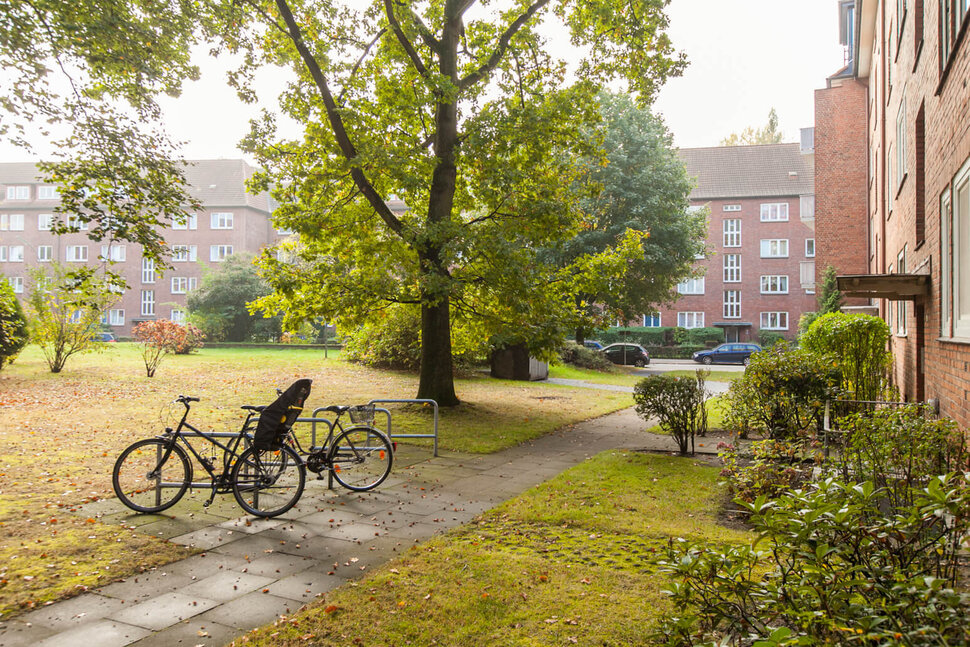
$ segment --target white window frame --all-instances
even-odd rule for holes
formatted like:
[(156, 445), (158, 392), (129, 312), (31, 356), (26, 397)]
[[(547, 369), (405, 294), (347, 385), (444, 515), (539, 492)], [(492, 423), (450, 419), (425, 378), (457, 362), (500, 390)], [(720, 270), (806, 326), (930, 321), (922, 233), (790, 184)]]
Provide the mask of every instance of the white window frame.
[(726, 204), (722, 206), (722, 211), (727, 212), (741, 212), (741, 204)]
[[(899, 299), (896, 303), (896, 326), (895, 333), (897, 337), (904, 337), (908, 335), (907, 326), (907, 302)], [(898, 274), (905, 274), (907, 269), (907, 247), (905, 244), (897, 256), (897, 261), (896, 266)]]
[(88, 258), (88, 250), (87, 245), (70, 245), (66, 247), (65, 256), (66, 262), (87, 262)]
[(50, 185), (40, 185), (37, 189), (37, 200), (56, 200), (60, 197), (56, 186)]
[(725, 219), (722, 221), (723, 233), (722, 242), (724, 247), (741, 247), (742, 238), (741, 237), (741, 219)]
[(108, 325), (113, 326), (125, 326), (125, 309), (110, 309), (108, 312)]
[(953, 218), (951, 199), (951, 192), (948, 187), (941, 196), (940, 201), (941, 227), (941, 248), (943, 252), (943, 259), (941, 263), (940, 310), (941, 314), (940, 321), (940, 335), (944, 338), (950, 338), (953, 334), (953, 300), (952, 267), (955, 260), (952, 254), (950, 245), (952, 239), (951, 230)]
[(89, 227), (89, 223), (81, 220), (79, 216), (70, 216), (67, 221), (67, 225), (68, 227), (77, 229), (79, 231), (87, 231)]
[(647, 314), (642, 314), (642, 327), (662, 327), (662, 315), (658, 312)]
[(49, 231), (52, 229), (53, 219), (54, 219), (53, 214), (42, 213), (38, 215), (38, 220), (37, 231)]
[(24, 291), (25, 282), (23, 277), (16, 276), (6, 277), (14, 293), (18, 294), (22, 294)]
[(905, 91), (902, 97), (896, 121), (896, 156), (897, 180), (892, 189), (897, 190), (905, 179), (907, 172), (907, 161), (906, 156), (907, 152), (906, 113)]
[(210, 228), (214, 230), (230, 230), (234, 228), (234, 213), (230, 212), (212, 212), (210, 218)]
[(760, 258), (789, 258), (789, 239), (761, 239), (760, 244)]
[(8, 258), (8, 247), (6, 246), (0, 246), (0, 262), (7, 262)]
[(779, 202), (777, 203), (762, 203), (760, 206), (760, 222), (787, 222), (789, 219), (789, 203), (785, 202)]
[(141, 290), (140, 299), (140, 312), (141, 316), (154, 316), (155, 312), (155, 299), (154, 290)]
[(806, 238), (805, 241), (805, 258), (813, 258), (816, 256), (815, 239), (813, 238)]
[(141, 267), (141, 284), (154, 284), (156, 281), (157, 274), (154, 260), (143, 257)]
[(24, 245), (11, 245), (9, 248), (8, 262), (16, 262), (20, 263), (24, 262), (24, 258), (25, 250)]
[(171, 229), (176, 230), (197, 230), (198, 222), (197, 214), (182, 214), (186, 216), (184, 221), (180, 221), (176, 219), (172, 221)]
[(210, 245), (210, 262), (223, 262), (227, 257), (232, 255), (233, 251), (233, 245)]
[(703, 295), (705, 292), (705, 277), (697, 277), (681, 281), (677, 286), (678, 293), (684, 295)]
[(102, 245), (100, 259), (104, 261), (121, 262), (125, 262), (126, 258), (126, 247), (123, 245), (113, 244), (111, 245)]
[(23, 201), (30, 200), (30, 185), (14, 185), (6, 187), (6, 199), (9, 201)]
[(761, 275), (760, 280), (760, 293), (765, 295), (774, 294), (789, 294), (789, 279), (788, 275)]
[(178, 308), (173, 308), (170, 313), (170, 321), (181, 324), (185, 323), (187, 315), (186, 310)]
[(787, 331), (789, 328), (789, 313), (786, 311), (769, 311), (760, 313), (760, 330), (783, 330)]
[(197, 259), (197, 245), (173, 245), (171, 249), (172, 251), (172, 262), (195, 262)]
[(700, 311), (677, 312), (677, 319), (678, 327), (689, 329), (698, 328), (703, 328), (705, 323), (704, 321), (705, 313)]
[(185, 294), (197, 287), (197, 277), (171, 277), (171, 294)]
[(741, 283), (741, 254), (725, 254), (723, 257), (723, 274), (722, 278), (724, 283)]
[(36, 247), (37, 261), (40, 262), (53, 262), (53, 246), (49, 245), (41, 245)]
[(741, 319), (741, 290), (726, 290), (723, 294), (723, 317), (726, 319)]
[(2, 213), (0, 216), (0, 231), (24, 231), (24, 214), (6, 213)]
[(952, 286), (950, 294), (951, 302), (952, 337), (962, 339), (970, 339), (970, 278), (966, 278), (970, 269), (970, 161), (968, 161), (954, 179), (951, 191), (952, 197), (950, 206), (951, 216), (950, 220), (951, 226), (949, 245), (952, 257), (948, 273)]

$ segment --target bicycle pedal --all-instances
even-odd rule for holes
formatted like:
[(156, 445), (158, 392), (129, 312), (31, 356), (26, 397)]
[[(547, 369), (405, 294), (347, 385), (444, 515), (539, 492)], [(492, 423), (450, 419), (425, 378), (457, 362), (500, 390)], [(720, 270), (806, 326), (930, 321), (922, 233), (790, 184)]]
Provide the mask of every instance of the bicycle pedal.
[(208, 501), (203, 502), (203, 508), (208, 508), (212, 502), (211, 500), (206, 500)]

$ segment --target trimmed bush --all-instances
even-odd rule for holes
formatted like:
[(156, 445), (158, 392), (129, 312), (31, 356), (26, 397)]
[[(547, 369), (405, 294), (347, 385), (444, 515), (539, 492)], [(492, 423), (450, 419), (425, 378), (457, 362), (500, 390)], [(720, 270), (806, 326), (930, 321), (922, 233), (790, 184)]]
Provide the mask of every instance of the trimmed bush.
[(780, 342), (787, 341), (784, 335), (780, 333), (772, 331), (759, 331), (759, 343), (763, 349), (768, 349)]
[(710, 371), (698, 370), (694, 378), (653, 375), (641, 380), (634, 388), (634, 399), (638, 415), (645, 420), (658, 419), (661, 428), (674, 437), (681, 454), (693, 453), (695, 434), (706, 434), (707, 414), (704, 402), (706, 397), (705, 380)]
[(603, 353), (568, 341), (560, 351), (559, 358), (562, 363), (584, 368), (602, 371), (614, 371), (612, 362), (609, 361)]
[(853, 400), (874, 401), (890, 399), (890, 371), (892, 363), (892, 356), (888, 349), (890, 334), (889, 326), (880, 318), (862, 314), (848, 314), (839, 312), (825, 314), (816, 319), (801, 338), (803, 348), (837, 363), (840, 369), (842, 397)]
[(700, 350), (704, 350), (707, 346), (686, 344), (677, 346), (647, 346), (648, 353), (652, 359), (691, 359), (693, 353)]
[(27, 319), (12, 287), (7, 280), (0, 276), (0, 369), (14, 361), (17, 356), (26, 345), (29, 339)]
[(204, 335), (199, 329), (191, 325), (184, 325), (163, 319), (138, 323), (132, 330), (134, 339), (141, 344), (141, 353), (146, 369), (147, 377), (153, 377), (162, 359), (168, 354), (187, 354), (203, 346)]

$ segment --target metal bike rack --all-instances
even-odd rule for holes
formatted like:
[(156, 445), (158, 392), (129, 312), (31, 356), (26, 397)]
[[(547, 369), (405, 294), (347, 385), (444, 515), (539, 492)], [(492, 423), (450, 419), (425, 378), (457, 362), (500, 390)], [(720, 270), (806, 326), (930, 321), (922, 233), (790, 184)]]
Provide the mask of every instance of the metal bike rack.
[[(384, 431), (390, 440), (397, 438), (433, 438), (433, 455), (438, 457), (438, 445), (439, 411), (437, 402), (430, 399), (377, 399), (369, 401), (367, 405), (390, 404), (431, 404), (434, 408), (433, 434), (393, 434), (391, 413), (387, 408), (375, 406), (375, 414), (379, 412), (386, 416), (386, 427)], [(319, 417), (326, 407), (320, 407), (313, 411), (312, 417), (306, 418), (297, 418), (296, 422), (305, 422), (311, 424), (311, 449), (319, 449), (317, 442), (317, 424), (326, 424), (328, 434), (332, 430), (334, 422), (328, 418)]]

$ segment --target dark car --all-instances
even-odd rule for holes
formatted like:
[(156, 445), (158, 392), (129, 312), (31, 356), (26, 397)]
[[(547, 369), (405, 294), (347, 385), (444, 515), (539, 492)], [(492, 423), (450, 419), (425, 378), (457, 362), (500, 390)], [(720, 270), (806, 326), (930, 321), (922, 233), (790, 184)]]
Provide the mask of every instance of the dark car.
[(95, 340), (101, 342), (116, 342), (116, 339), (113, 333), (107, 332), (100, 332), (95, 334)]
[(715, 363), (737, 363), (748, 365), (751, 355), (762, 350), (759, 345), (751, 343), (724, 343), (712, 349), (695, 352), (692, 357), (694, 361), (708, 365)]
[(639, 367), (648, 366), (650, 359), (648, 352), (641, 345), (626, 343), (615, 343), (605, 347), (601, 351), (613, 364), (628, 365), (633, 365)]
[(594, 340), (585, 340), (583, 345), (587, 348), (594, 350), (601, 350), (605, 347), (601, 342)]

